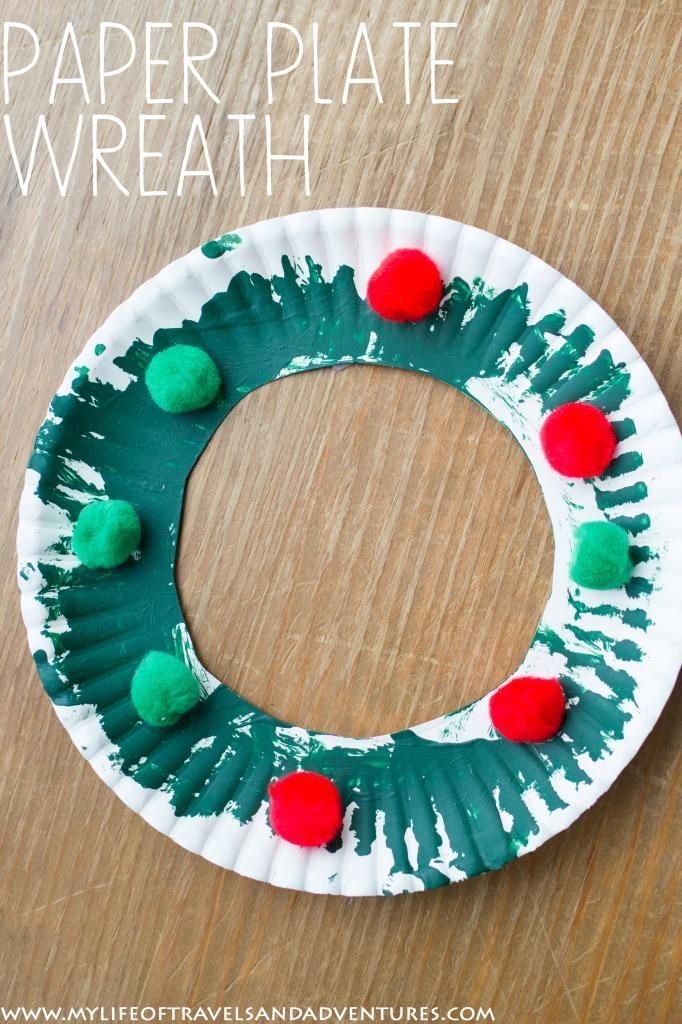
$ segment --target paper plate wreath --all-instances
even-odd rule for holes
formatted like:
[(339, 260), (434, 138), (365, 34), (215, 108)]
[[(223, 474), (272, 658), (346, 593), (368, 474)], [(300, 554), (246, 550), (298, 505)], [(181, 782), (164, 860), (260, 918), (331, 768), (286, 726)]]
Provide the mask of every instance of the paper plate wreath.
[[(565, 828), (611, 784), (651, 730), (673, 686), (682, 655), (682, 440), (655, 380), (624, 335), (600, 308), (573, 284), (531, 254), (482, 231), (440, 218), (397, 211), (359, 209), (307, 213), (266, 222), (205, 244), (138, 290), (94, 335), (55, 396), (36, 440), (22, 499), (18, 540), (23, 613), (41, 680), (72, 740), (115, 792), (156, 828), (217, 864), (274, 884), (316, 892), (369, 895), (429, 889), (502, 866)], [(207, 672), (197, 658), (175, 591), (174, 563), (185, 481), (214, 430), (239, 400), (257, 387), (297, 372), (347, 363), (365, 363), (421, 372), (461, 389), (508, 427), (529, 457), (544, 493), (555, 533), (553, 590), (527, 655), (516, 673), (483, 699), (423, 725), (364, 740), (315, 733), (269, 717)]]

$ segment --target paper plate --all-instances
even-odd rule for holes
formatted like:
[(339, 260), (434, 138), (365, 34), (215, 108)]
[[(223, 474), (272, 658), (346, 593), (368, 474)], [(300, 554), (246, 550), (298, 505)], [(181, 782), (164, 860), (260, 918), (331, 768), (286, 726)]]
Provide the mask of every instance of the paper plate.
[[(18, 543), (22, 607), (31, 648), (45, 688), (74, 743), (121, 799), (174, 841), (226, 868), (293, 889), (350, 895), (388, 894), (428, 889), (499, 867), (565, 828), (607, 789), (647, 736), (672, 689), (682, 658), (682, 439), (662, 393), (633, 346), (601, 308), (565, 277), (528, 253), (486, 232), (441, 218), (400, 211), (361, 209), (305, 213), (261, 223), (215, 240), (173, 263), (120, 306), (90, 340), (55, 396), (35, 442), (22, 499)], [(244, 700), (201, 667), (182, 614), (173, 578), (177, 535), (186, 478), (216, 427), (235, 404), (254, 388), (297, 372), (344, 363), (378, 364), (428, 374), (463, 390), (511, 430), (531, 461), (546, 499), (556, 541), (552, 593), (519, 674), (561, 677), (570, 705), (561, 734), (540, 746), (509, 743), (492, 730), (486, 698), (422, 725), (365, 740), (321, 734), (275, 720)], [(333, 778), (345, 803), (344, 829), (338, 842), (322, 849), (301, 849), (275, 837), (268, 823), (267, 783), (301, 766)], [(550, 470), (537, 443), (540, 424), (550, 409), (573, 400), (589, 400), (608, 413), (620, 439), (615, 459), (601, 479), (568, 481)], [(449, 291), (438, 312), (416, 325), (380, 321), (363, 300), (368, 276), (390, 249), (420, 247), (437, 262)], [(177, 341), (201, 344), (218, 363), (226, 386), (218, 404), (195, 414), (168, 416), (151, 403), (142, 377), (153, 352)], [(206, 698), (176, 726), (162, 731), (140, 723), (129, 699), (131, 674), (148, 649), (174, 650), (194, 669)], [(72, 526), (84, 502), (103, 497), (127, 498), (138, 509), (144, 527), (141, 553), (118, 569), (98, 573), (85, 569), (71, 553)], [(627, 587), (605, 592), (584, 590), (569, 581), (570, 545), (576, 524), (594, 518), (613, 520), (630, 531), (637, 570)]]

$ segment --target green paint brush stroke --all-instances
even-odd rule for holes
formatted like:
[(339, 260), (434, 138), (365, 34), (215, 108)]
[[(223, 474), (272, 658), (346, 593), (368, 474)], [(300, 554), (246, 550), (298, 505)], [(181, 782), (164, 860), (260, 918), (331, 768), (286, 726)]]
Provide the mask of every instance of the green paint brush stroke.
[(227, 233), (216, 239), (208, 241), (201, 246), (201, 251), (203, 255), (210, 259), (216, 259), (225, 254), (232, 251), (241, 243), (241, 239), (239, 235), (235, 233)]
[[(54, 397), (49, 419), (40, 430), (30, 465), (40, 476), (37, 495), (75, 520), (82, 503), (62, 487), (85, 489), (63, 457), (97, 467), (105, 480), (105, 494), (132, 502), (140, 514), (145, 539), (142, 559), (103, 573), (48, 562), (38, 565), (45, 582), (40, 598), (49, 616), (45, 632), (55, 647), (52, 664), (40, 651), (35, 658), (46, 690), (57, 705), (95, 704), (106, 737), (117, 746), (116, 764), (143, 786), (167, 790), (178, 815), (213, 815), (227, 808), (244, 823), (260, 808), (269, 778), (303, 766), (334, 778), (346, 803), (353, 803), (352, 826), (359, 855), (367, 855), (376, 838), (377, 810), (385, 813), (384, 831), (396, 871), (418, 876), (427, 888), (448, 883), (447, 865), (472, 875), (500, 865), (518, 854), (538, 827), (519, 790), (534, 791), (551, 810), (565, 806), (548, 777), (557, 771), (574, 784), (589, 781), (576, 756), (604, 757), (613, 738), (621, 737), (637, 685), (628, 668), (642, 656), (636, 641), (611, 641), (608, 624), (616, 618), (636, 630), (647, 630), (645, 579), (632, 590), (637, 606), (623, 610), (603, 600), (591, 606), (584, 594), (570, 598), (577, 619), (588, 614), (603, 619), (604, 630), (555, 631), (541, 626), (533, 642), (561, 657), (567, 695), (573, 702), (564, 732), (538, 749), (495, 738), (456, 743), (430, 741), (405, 728), (368, 750), (361, 745), (330, 748), (321, 734), (295, 730), (257, 709), (224, 685), (216, 690), (175, 728), (162, 731), (140, 723), (129, 700), (130, 675), (148, 648), (173, 650), (178, 623), (184, 622), (174, 582), (175, 549), (186, 478), (209, 439), (229, 411), (253, 389), (286, 374), (337, 364), (367, 362), (427, 374), (467, 392), (468, 382), (482, 378), (524, 382), (527, 395), (539, 395), (545, 410), (576, 399), (593, 401), (612, 413), (629, 393), (628, 371), (605, 350), (586, 358), (594, 333), (584, 324), (563, 338), (564, 314), (559, 311), (530, 324), (526, 285), (498, 293), (455, 278), (439, 311), (417, 324), (392, 324), (378, 318), (356, 292), (353, 270), (344, 266), (328, 281), (313, 260), (299, 266), (284, 258), (281, 274), (270, 279), (241, 271), (203, 306), (199, 319), (156, 331), (151, 347), (135, 339), (115, 364), (135, 379), (123, 392), (80, 373), (73, 380), (71, 393)], [(148, 399), (142, 376), (153, 353), (179, 342), (202, 345), (219, 365), (225, 386), (217, 405), (186, 417), (167, 416)], [(648, 529), (647, 516), (610, 517), (614, 491), (596, 490), (603, 513), (636, 533)], [(606, 698), (579, 685), (573, 672), (592, 671), (612, 696)], [(214, 259), (239, 241), (231, 234), (202, 247), (205, 255)], [(619, 502), (638, 503), (647, 495), (643, 484), (633, 483), (618, 491)], [(612, 477), (641, 465), (640, 453), (632, 452), (612, 465)], [(454, 851), (444, 866), (438, 829), (442, 823)], [(499, 790), (499, 806), (514, 822), (505, 832), (492, 793)], [(415, 868), (404, 838), (409, 825), (416, 841)], [(620, 436), (633, 436), (635, 425), (628, 419), (616, 424)], [(67, 631), (50, 628), (59, 617), (67, 619)], [(462, 709), (451, 716), (453, 725), (469, 711)]]

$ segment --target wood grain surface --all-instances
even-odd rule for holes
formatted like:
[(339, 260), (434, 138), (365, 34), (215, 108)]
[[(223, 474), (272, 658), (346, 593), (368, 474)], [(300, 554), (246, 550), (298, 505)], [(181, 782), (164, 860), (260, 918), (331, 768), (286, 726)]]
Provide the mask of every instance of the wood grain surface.
[[(38, 113), (46, 112), (58, 154), (67, 155), (82, 102), (78, 89), (62, 88), (53, 107), (47, 104), (53, 64), (66, 20), (72, 16), (95, 101), (86, 114), (108, 112), (123, 118), (134, 141), (139, 112), (163, 112), (168, 122), (148, 142), (165, 153), (150, 170), (149, 187), (168, 188), (168, 197), (139, 198), (134, 143), (111, 160), (132, 191), (127, 199), (104, 179), (96, 199), (87, 185), (91, 158), (85, 146), (73, 167), (78, 185), (61, 198), (41, 151), (29, 196), (21, 197), (4, 139), (0, 148), (2, 325), (2, 624), (0, 712), (0, 1004), (7, 1006), (383, 1006), (492, 1007), (497, 1022), (665, 1022), (682, 1019), (679, 989), (679, 692), (675, 695), (640, 753), (598, 805), (541, 850), (493, 874), (426, 895), (357, 901), (279, 891), (215, 868), (156, 833), (110, 793), (72, 746), (44, 696), (27, 650), (15, 580), (14, 534), (24, 466), (48, 400), (91, 332), (138, 284), (208, 237), (264, 217), (321, 206), (385, 204), (433, 212), (477, 225), (519, 243), (570, 276), (616, 319), (653, 369), (677, 417), (682, 411), (680, 327), (678, 52), (682, 10), (677, 0), (474, 0), (449, 3), (297, 2), (47, 4), (2, 0), (3, 18), (31, 23), (44, 44), (40, 65), (16, 84), (10, 107), (17, 148), (26, 154)], [(489, 416), (450, 388), (406, 373), (357, 367), (298, 376), (250, 395), (223, 424), (193, 474), (185, 512), (178, 577), (188, 622), (207, 666), (265, 709), (308, 726), (362, 735), (431, 718), (483, 693), (516, 667), (532, 634), (549, 588), (552, 549), (547, 516), (532, 472), (512, 440)], [(177, 60), (155, 70), (156, 89), (177, 99), (163, 108), (145, 108), (141, 66), (112, 81), (108, 103), (97, 104), (97, 37), (101, 20), (123, 21), (143, 47), (145, 20), (173, 22), (171, 51), (178, 58), (182, 19), (211, 22), (221, 44), (204, 77), (224, 96), (221, 108), (193, 87), (191, 109), (202, 114), (217, 157), (218, 198), (200, 178), (173, 196), (190, 117), (182, 104)], [(266, 106), (265, 36), (268, 19), (293, 21), (307, 38), (301, 71), (277, 82), (273, 107)], [(263, 117), (270, 109), (281, 148), (295, 146), (303, 112), (311, 113), (311, 198), (305, 198), (300, 165), (275, 166), (272, 198), (266, 196)], [(360, 87), (341, 108), (343, 77), (357, 23), (368, 24), (385, 97), (382, 108)], [(455, 66), (441, 70), (443, 89), (461, 96), (458, 106), (431, 106), (428, 91), (428, 21), (458, 21), (447, 47)], [(413, 103), (405, 106), (398, 20), (422, 22), (412, 39)], [(247, 195), (239, 196), (235, 127), (227, 113), (255, 113), (246, 133)], [(335, 102), (316, 107), (311, 100), (310, 23), (320, 24), (321, 90)]]

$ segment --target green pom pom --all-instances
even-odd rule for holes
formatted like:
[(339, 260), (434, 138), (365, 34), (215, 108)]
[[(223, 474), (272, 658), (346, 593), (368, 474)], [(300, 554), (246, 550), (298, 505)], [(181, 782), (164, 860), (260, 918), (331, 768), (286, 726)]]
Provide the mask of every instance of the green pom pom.
[(582, 524), (575, 530), (575, 543), (573, 559), (570, 572), (571, 579), (578, 584), (587, 588), (602, 590), (622, 586), (630, 580), (633, 569), (633, 563), (629, 553), (630, 543), (628, 533), (616, 523), (596, 521)]
[(79, 514), (73, 533), (72, 546), (74, 552), (84, 566), (94, 569), (115, 567), (126, 561), (139, 545), (141, 536), (141, 526), (139, 518), (132, 505), (122, 500), (97, 500), (85, 506)]
[(216, 397), (220, 389), (221, 383), (220, 373), (214, 361), (204, 350), (192, 345), (178, 344), (154, 355), (146, 371), (146, 384), (153, 401), (164, 411), (172, 413), (184, 413), (202, 408), (210, 404)]
[(176, 723), (180, 717), (193, 708), (201, 700), (201, 690), (197, 679), (188, 667), (176, 657), (160, 651), (151, 651), (143, 658), (134, 675), (131, 686), (131, 700), (140, 718), (147, 723), (154, 726), (170, 726)]

